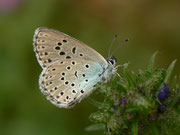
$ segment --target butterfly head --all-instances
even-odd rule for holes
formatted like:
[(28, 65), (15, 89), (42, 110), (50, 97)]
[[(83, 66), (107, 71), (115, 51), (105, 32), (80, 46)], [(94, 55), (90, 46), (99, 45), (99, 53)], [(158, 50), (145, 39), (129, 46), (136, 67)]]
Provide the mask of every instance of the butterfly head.
[(116, 66), (115, 68), (116, 63), (116, 59), (113, 55), (113, 57), (107, 59), (107, 61), (108, 65), (106, 69), (105, 68), (102, 74), (101, 75), (103, 83), (104, 82), (108, 82), (106, 81), (110, 80), (111, 76), (115, 74), (117, 70)]
[(108, 64), (113, 65), (111, 66), (115, 67), (117, 61), (115, 57), (113, 56), (107, 59)]

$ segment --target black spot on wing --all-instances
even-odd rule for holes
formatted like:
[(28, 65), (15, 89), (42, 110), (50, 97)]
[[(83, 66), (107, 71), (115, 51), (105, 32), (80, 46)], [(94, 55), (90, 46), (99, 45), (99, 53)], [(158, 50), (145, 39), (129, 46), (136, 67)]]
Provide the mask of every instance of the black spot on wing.
[(76, 48), (75, 46), (72, 50), (73, 54), (77, 53), (76, 52)]

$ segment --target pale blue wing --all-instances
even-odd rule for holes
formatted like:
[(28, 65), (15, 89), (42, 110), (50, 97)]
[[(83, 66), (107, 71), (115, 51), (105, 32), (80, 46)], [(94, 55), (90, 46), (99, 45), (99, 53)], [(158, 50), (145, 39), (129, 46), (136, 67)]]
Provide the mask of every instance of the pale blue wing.
[(98, 82), (101, 81), (100, 75), (102, 74), (103, 70), (103, 69), (99, 63), (90, 60), (76, 59), (69, 59), (67, 60), (59, 61), (54, 63), (48, 67), (44, 69), (40, 77), (40, 81), (39, 81), (42, 92), (46, 95), (51, 102), (59, 107), (63, 107), (67, 108), (82, 100), (85, 96), (89, 95), (93, 90)]

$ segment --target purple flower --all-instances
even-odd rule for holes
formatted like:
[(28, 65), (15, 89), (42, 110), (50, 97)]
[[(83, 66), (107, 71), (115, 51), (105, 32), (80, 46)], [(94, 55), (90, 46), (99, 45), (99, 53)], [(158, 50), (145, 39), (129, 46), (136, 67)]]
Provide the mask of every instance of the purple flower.
[(161, 101), (164, 100), (164, 99), (166, 95), (166, 93), (164, 92), (159, 92), (157, 97), (159, 97), (157, 98)]
[(112, 109), (117, 110), (117, 107), (115, 106), (112, 107), (114, 108)]
[(168, 96), (169, 88), (168, 84), (164, 83), (163, 84), (164, 86), (160, 88), (161, 92), (159, 92), (157, 96), (160, 101), (162, 101)]
[(168, 84), (164, 83), (163, 84), (164, 86), (159, 90), (166, 92), (164, 93), (168, 93), (169, 89)]
[(115, 103), (115, 105), (118, 105), (119, 104), (119, 100), (116, 100)]
[(120, 101), (120, 104), (125, 104), (126, 102), (126, 97), (124, 96), (123, 95)]

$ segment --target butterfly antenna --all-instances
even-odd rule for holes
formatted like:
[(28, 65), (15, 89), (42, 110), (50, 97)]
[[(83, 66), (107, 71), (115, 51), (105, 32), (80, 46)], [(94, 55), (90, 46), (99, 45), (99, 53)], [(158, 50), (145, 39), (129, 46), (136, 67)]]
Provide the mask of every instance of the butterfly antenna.
[(110, 54), (112, 46), (114, 42), (117, 37), (117, 34), (116, 34), (111, 42), (108, 53), (108, 58), (110, 58)]
[(127, 39), (115, 49), (114, 50), (110, 56), (111, 58), (113, 54), (123, 45), (129, 41), (129, 39)]

